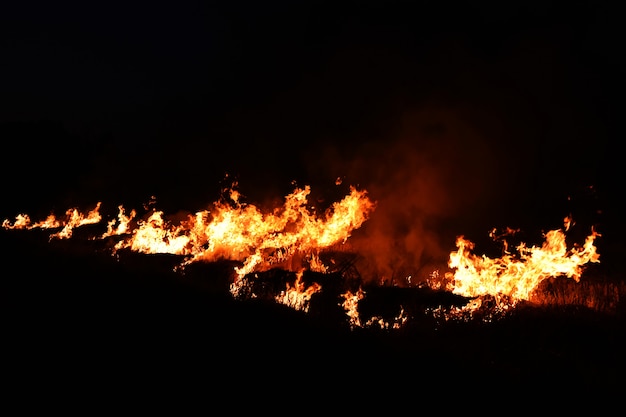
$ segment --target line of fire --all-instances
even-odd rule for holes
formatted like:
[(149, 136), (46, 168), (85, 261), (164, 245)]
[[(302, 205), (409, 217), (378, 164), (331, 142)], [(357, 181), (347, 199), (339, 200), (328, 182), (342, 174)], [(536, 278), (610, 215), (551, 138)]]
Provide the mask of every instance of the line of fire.
[(428, 318), (440, 321), (469, 320), (494, 321), (521, 305), (580, 305), (587, 308), (609, 312), (616, 309), (624, 289), (621, 284), (581, 280), (588, 265), (601, 262), (594, 242), (602, 235), (592, 228), (582, 242), (568, 243), (567, 234), (574, 221), (570, 216), (564, 218), (563, 227), (544, 233), (542, 245), (529, 245), (523, 242), (512, 248), (506, 241), (516, 230), (492, 231), (490, 236), (502, 244), (502, 257), (474, 254), (475, 244), (462, 236), (458, 237), (444, 269), (433, 269), (422, 281), (409, 276), (394, 280), (395, 285), (384, 285), (387, 277), (365, 276), (359, 268), (359, 250), (351, 243), (351, 237), (376, 211), (378, 202), (372, 200), (366, 190), (351, 186), (345, 196), (319, 213), (309, 201), (311, 187), (297, 187), (285, 197), (282, 205), (266, 211), (245, 202), (234, 184), (223, 191), (223, 197), (203, 210), (192, 213), (169, 215), (157, 209), (155, 199), (143, 206), (143, 213), (120, 205), (106, 216), (100, 201), (89, 211), (71, 208), (61, 215), (51, 214), (44, 219), (33, 220), (27, 213), (2, 221), (3, 230), (14, 231), (40, 229), (47, 233), (50, 243), (80, 239), (100, 244), (95, 248), (107, 251), (120, 262), (128, 254), (135, 256), (169, 256), (173, 261), (172, 269), (182, 276), (202, 274), (202, 265), (222, 265), (224, 273), (211, 287), (227, 292), (237, 300), (261, 299), (281, 304), (314, 316), (332, 316), (351, 328), (398, 329), (413, 321)]

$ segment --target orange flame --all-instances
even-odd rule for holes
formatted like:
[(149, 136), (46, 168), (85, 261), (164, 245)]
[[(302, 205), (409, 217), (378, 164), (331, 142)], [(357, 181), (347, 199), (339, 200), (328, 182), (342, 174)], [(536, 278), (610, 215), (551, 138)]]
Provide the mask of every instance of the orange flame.
[[(285, 198), (284, 205), (268, 213), (263, 212), (253, 205), (247, 205), (240, 202), (240, 194), (234, 189), (229, 190), (230, 202), (215, 202), (211, 209), (197, 212), (178, 224), (172, 224), (166, 220), (163, 211), (154, 211), (144, 220), (138, 220), (132, 225), (137, 213), (134, 209), (126, 216), (124, 207), (119, 205), (117, 218), (107, 222), (107, 231), (98, 238), (114, 236), (124, 237), (114, 247), (114, 252), (125, 248), (146, 254), (163, 253), (182, 255), (187, 257), (182, 266), (199, 261), (211, 262), (224, 259), (242, 262), (242, 266), (235, 269), (240, 278), (251, 272), (263, 270), (280, 265), (288, 269), (299, 270), (303, 265), (289, 265), (296, 260), (307, 260), (315, 270), (321, 271), (326, 269), (317, 255), (320, 250), (345, 242), (354, 230), (360, 227), (368, 218), (376, 204), (368, 198), (367, 193), (350, 186), (350, 193), (340, 201), (333, 204), (322, 216), (318, 216), (313, 209), (307, 206), (310, 186), (303, 188), (297, 188)], [(76, 209), (67, 210), (65, 220), (58, 220), (53, 214), (41, 222), (32, 223), (28, 215), (19, 214), (13, 223), (6, 220), (1, 224), (5, 229), (63, 228), (49, 238), (71, 238), (73, 228), (88, 224), (98, 223), (102, 218), (99, 212), (101, 202), (85, 216)]]
[(2, 222), (2, 227), (6, 229), (32, 229), (36, 228), (47, 229), (63, 227), (56, 233), (51, 234), (49, 239), (56, 238), (62, 239), (71, 237), (74, 228), (89, 224), (96, 224), (100, 222), (102, 218), (99, 211), (102, 202), (98, 202), (95, 208), (85, 215), (75, 208), (66, 210), (65, 219), (57, 219), (55, 215), (51, 214), (44, 220), (33, 223), (27, 214), (18, 214), (12, 224), (7, 218)]
[(365, 292), (360, 286), (357, 291), (353, 292), (349, 290), (340, 296), (342, 296), (344, 300), (341, 304), (349, 320), (349, 324), (351, 328), (362, 327), (363, 325), (358, 311), (358, 307), (359, 303), (365, 296)]
[[(567, 248), (565, 233), (560, 228), (546, 233), (544, 242), (541, 247), (528, 247), (523, 243), (518, 246), (518, 256), (506, 252), (504, 256), (493, 259), (486, 256), (477, 256), (471, 253), (475, 245), (461, 236), (456, 241), (458, 250), (451, 252), (448, 265), (456, 271), (447, 274), (447, 290), (463, 296), (474, 297), (485, 295), (506, 296), (514, 303), (520, 300), (528, 300), (534, 291), (543, 280), (550, 277), (566, 276), (578, 282), (582, 273), (582, 266), (589, 262), (599, 262), (599, 256), (594, 245), (595, 238), (601, 235), (593, 230), (582, 246), (575, 245), (571, 250)], [(568, 216), (565, 220), (566, 231), (572, 222)]]
[(314, 282), (309, 286), (307, 288), (302, 280), (303, 270), (297, 273), (296, 281), (293, 286), (292, 286), (287, 283), (286, 289), (276, 296), (275, 300), (296, 310), (301, 310), (308, 313), (311, 298), (315, 293), (320, 292), (322, 288), (320, 284)]
[[(322, 250), (345, 244), (350, 235), (365, 222), (376, 207), (376, 203), (370, 200), (366, 192), (351, 186), (349, 194), (319, 215), (308, 205), (309, 185), (287, 194), (282, 206), (265, 213), (254, 205), (242, 203), (240, 193), (235, 188), (228, 190), (229, 200), (215, 202), (209, 209), (197, 212), (176, 224), (169, 221), (162, 211), (154, 210), (141, 219), (137, 219), (137, 212), (132, 209), (128, 215), (123, 206), (119, 205), (117, 217), (107, 222), (106, 231), (93, 239), (122, 238), (113, 246), (113, 252), (124, 249), (147, 254), (165, 253), (185, 256), (180, 268), (197, 261), (211, 262), (222, 260), (235, 261), (241, 265), (234, 268), (236, 277), (230, 286), (231, 295), (236, 296), (249, 282), (243, 279), (248, 274), (275, 268), (297, 271), (297, 280), (275, 297), (276, 301), (297, 309), (307, 311), (311, 297), (322, 289), (318, 283), (306, 287), (301, 278), (305, 268), (322, 273), (329, 270), (319, 256)], [(456, 239), (457, 250), (449, 254), (448, 266), (455, 271), (440, 275), (436, 270), (426, 284), (435, 289), (442, 289), (467, 297), (476, 298), (463, 307), (443, 313), (434, 309), (435, 314), (458, 316), (481, 308), (481, 296), (493, 296), (500, 309), (505, 310), (522, 300), (529, 300), (542, 281), (550, 277), (565, 276), (579, 282), (585, 264), (600, 262), (594, 242), (600, 234), (592, 230), (582, 246), (567, 247), (565, 233), (573, 223), (571, 217), (565, 217), (563, 229), (551, 230), (544, 235), (545, 240), (540, 247), (529, 247), (523, 243), (517, 246), (517, 254), (513, 254), (504, 239), (504, 255), (499, 258), (473, 255), (474, 243), (461, 236)], [(76, 209), (68, 209), (60, 220), (52, 214), (42, 221), (32, 222), (28, 215), (19, 213), (14, 222), (3, 220), (2, 227), (6, 229), (60, 229), (49, 238), (67, 239), (71, 237), (75, 227), (101, 222), (100, 202), (85, 215)], [(349, 319), (350, 327), (378, 326), (383, 329), (401, 327), (408, 318), (404, 310), (389, 323), (378, 316), (366, 320), (359, 316), (358, 304), (366, 295), (361, 288), (355, 293), (348, 291), (342, 295), (344, 300), (341, 304)], [(495, 229), (490, 232), (491, 237), (499, 240), (518, 231), (509, 227), (500, 235)]]

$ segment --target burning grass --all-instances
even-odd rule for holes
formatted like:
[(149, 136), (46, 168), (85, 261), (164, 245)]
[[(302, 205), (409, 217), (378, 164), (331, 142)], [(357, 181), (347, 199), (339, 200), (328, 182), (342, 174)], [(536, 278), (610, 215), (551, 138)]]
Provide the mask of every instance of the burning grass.
[[(352, 233), (363, 225), (375, 212), (377, 203), (369, 198), (367, 192), (351, 186), (344, 198), (319, 211), (308, 201), (310, 187), (297, 188), (285, 197), (283, 205), (266, 211), (244, 202), (235, 185), (224, 191), (223, 199), (198, 212), (169, 216), (156, 208), (154, 199), (144, 207), (145, 213), (141, 216), (136, 209), (127, 210), (120, 205), (115, 216), (102, 216), (100, 202), (84, 214), (78, 209), (68, 209), (61, 218), (51, 214), (43, 220), (33, 221), (28, 214), (18, 214), (13, 222), (5, 219), (2, 224), (6, 230), (43, 230), (49, 232), (48, 239), (58, 244), (82, 238), (101, 251), (107, 250), (119, 260), (126, 252), (161, 258), (160, 267), (188, 276), (198, 273), (201, 269), (189, 270), (195, 265), (229, 265), (210, 288), (225, 290), (236, 300), (266, 300), (319, 317), (329, 316), (351, 328), (399, 329), (414, 321), (426, 320), (425, 315), (440, 321), (492, 321), (507, 315), (520, 303), (539, 305), (580, 306), (603, 313), (619, 313), (625, 288), (623, 283), (613, 283), (606, 280), (585, 281), (580, 279), (588, 264), (599, 264), (599, 257), (594, 242), (601, 235), (592, 229), (583, 243), (567, 244), (566, 235), (573, 223), (570, 217), (564, 218), (564, 227), (546, 232), (542, 245), (530, 246), (523, 242), (512, 248), (504, 238), (516, 232), (510, 228), (501, 234), (491, 233), (503, 246), (503, 254), (499, 258), (473, 254), (474, 244), (460, 235), (456, 242), (458, 250), (450, 252), (447, 271), (434, 270), (426, 281), (402, 288), (372, 285), (377, 277), (361, 277), (356, 264), (359, 254), (351, 252), (352, 247), (346, 244)], [(80, 244), (82, 251), (91, 246)]]
[[(77, 241), (72, 239), (48, 241), (48, 234), (35, 230), (25, 233), (13, 230), (0, 234), (5, 249), (3, 263), (18, 266), (2, 278), (4, 307), (11, 324), (5, 327), (6, 345), (16, 358), (26, 352), (33, 367), (39, 363), (32, 359), (49, 357), (59, 364), (82, 367), (95, 361), (115, 367), (144, 365), (146, 371), (163, 370), (165, 366), (198, 370), (204, 363), (214, 378), (216, 362), (228, 362), (228, 375), (234, 378), (265, 375), (280, 369), (290, 383), (314, 376), (322, 377), (346, 372), (366, 378), (381, 371), (390, 377), (408, 373), (427, 380), (429, 384), (454, 381), (501, 380), (520, 382), (520, 378), (574, 381), (612, 384), (626, 368), (623, 357), (623, 310), (612, 291), (622, 298), (625, 284), (615, 284), (591, 269), (579, 282), (563, 277), (550, 278), (539, 286), (531, 300), (516, 302), (515, 307), (504, 311), (495, 296), (467, 297), (426, 285), (407, 287), (364, 283), (354, 268), (354, 257), (346, 253), (337, 254), (336, 269), (323, 272), (306, 270), (301, 273), (278, 267), (238, 277), (234, 269), (242, 262), (227, 260), (194, 263), (181, 270), (175, 269), (185, 257), (172, 254), (144, 254), (125, 249), (110, 257), (111, 242), (100, 240)], [(237, 299), (231, 293), (231, 284), (240, 280), (243, 285)], [(366, 390), (364, 379), (345, 380)], [(330, 259), (334, 253), (322, 253), (321, 259)], [(618, 306), (607, 313), (603, 306)], [(480, 308), (464, 309), (468, 304)]]

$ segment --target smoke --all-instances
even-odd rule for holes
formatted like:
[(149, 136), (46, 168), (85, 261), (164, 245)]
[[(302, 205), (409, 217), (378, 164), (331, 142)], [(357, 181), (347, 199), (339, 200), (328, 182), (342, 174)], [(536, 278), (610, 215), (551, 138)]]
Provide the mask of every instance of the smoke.
[(430, 273), (447, 267), (448, 254), (455, 249), (455, 237), (465, 232), (459, 227), (467, 222), (476, 224), (497, 181), (497, 159), (487, 139), (463, 117), (463, 111), (450, 107), (418, 110), (403, 116), (398, 131), (384, 140), (370, 140), (358, 143), (328, 145), (322, 158), (318, 159), (315, 169), (335, 173), (345, 172), (345, 181), (366, 189), (378, 205), (371, 217), (350, 239), (351, 247), (360, 256), (357, 267), (364, 280), (376, 280), (382, 283), (404, 286), (426, 279)]

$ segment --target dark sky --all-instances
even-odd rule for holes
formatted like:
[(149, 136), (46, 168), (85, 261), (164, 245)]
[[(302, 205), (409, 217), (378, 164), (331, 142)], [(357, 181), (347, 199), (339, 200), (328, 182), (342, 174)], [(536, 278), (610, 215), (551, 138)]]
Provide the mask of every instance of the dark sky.
[[(215, 199), (226, 174), (239, 179), (241, 191), (254, 202), (291, 192), (293, 182), (318, 186), (320, 200), (336, 198), (335, 178), (366, 188), (382, 203), (374, 233), (402, 234), (409, 247), (416, 234), (434, 242), (436, 234), (479, 233), (493, 226), (537, 224), (537, 228), (557, 228), (566, 212), (576, 210), (582, 222), (605, 225), (622, 217), (613, 183), (621, 161), (617, 140), (620, 136), (617, 83), (622, 74), (619, 16), (609, 2), (491, 1), (483, 2), (313, 1), (213, 2), (23, 2), (0, 9), (1, 56), (0, 123), (5, 159), (2, 172), (3, 218), (22, 212), (62, 210), (72, 205), (89, 205), (101, 199), (136, 207), (154, 194), (166, 210), (199, 209)], [(422, 254), (423, 243), (410, 251)]]

